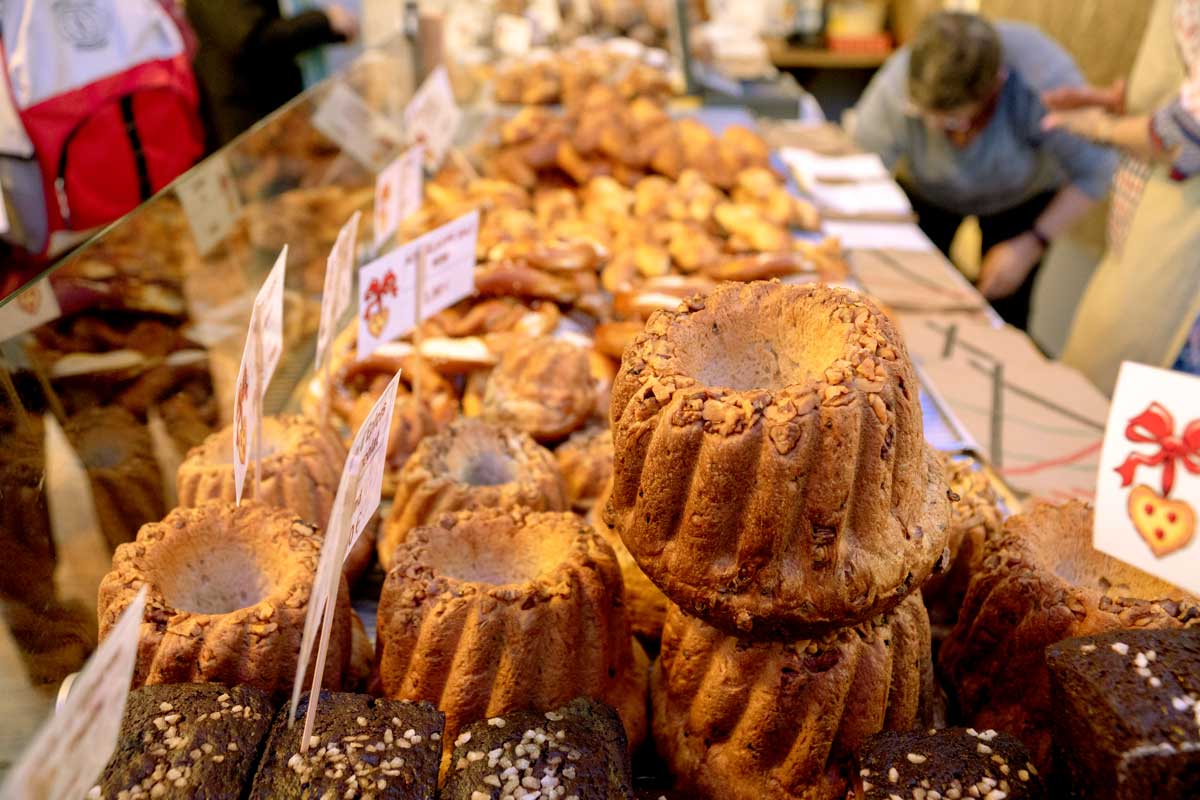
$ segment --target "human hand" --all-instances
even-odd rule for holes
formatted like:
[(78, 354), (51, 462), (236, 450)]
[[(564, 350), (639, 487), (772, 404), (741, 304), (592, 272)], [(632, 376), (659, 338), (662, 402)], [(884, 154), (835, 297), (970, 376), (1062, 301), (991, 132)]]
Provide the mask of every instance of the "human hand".
[(1082, 86), (1061, 87), (1044, 92), (1041, 96), (1042, 103), (1049, 111), (1061, 111), (1085, 108), (1099, 108), (1112, 114), (1120, 115), (1125, 113), (1125, 103), (1126, 83), (1124, 79), (1119, 79), (1108, 87)]
[(354, 40), (359, 34), (358, 21), (354, 15), (341, 5), (333, 4), (326, 7), (324, 11), (329, 21), (330, 26), (334, 32), (338, 34), (347, 42)]
[(1114, 125), (1118, 118), (1098, 107), (1088, 107), (1049, 113), (1042, 118), (1041, 126), (1043, 131), (1061, 130), (1092, 141), (1102, 143), (1111, 142)]
[(1011, 295), (1019, 288), (1043, 254), (1044, 249), (1039, 239), (1029, 231), (1018, 236), (996, 244), (985, 255), (977, 284), (979, 291), (989, 300), (1003, 299)]

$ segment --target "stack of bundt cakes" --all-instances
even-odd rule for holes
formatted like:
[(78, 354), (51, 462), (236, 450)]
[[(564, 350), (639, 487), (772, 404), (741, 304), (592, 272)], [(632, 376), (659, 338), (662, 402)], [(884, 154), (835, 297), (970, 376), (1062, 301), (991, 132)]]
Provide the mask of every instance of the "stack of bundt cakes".
[(650, 317), (645, 330), (626, 351), (613, 393), (614, 476), (605, 514), (644, 571), (672, 601), (651, 686), (655, 742), (679, 782), (712, 797), (842, 799), (848, 787), (853, 753), (867, 737), (884, 729), (907, 729), (924, 720), (932, 678), (928, 619), (917, 589), (945, 561), (949, 502), (943, 470), (924, 443), (916, 377), (896, 329), (871, 301), (849, 290), (761, 282), (726, 286)]

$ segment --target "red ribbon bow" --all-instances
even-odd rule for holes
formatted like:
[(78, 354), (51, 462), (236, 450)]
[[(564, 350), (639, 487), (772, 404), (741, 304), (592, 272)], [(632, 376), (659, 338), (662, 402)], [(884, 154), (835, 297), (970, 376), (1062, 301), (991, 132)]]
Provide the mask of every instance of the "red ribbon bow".
[(1122, 477), (1122, 486), (1127, 488), (1133, 481), (1137, 466), (1162, 466), (1162, 497), (1168, 497), (1173, 487), (1175, 475), (1175, 462), (1179, 460), (1190, 474), (1200, 474), (1200, 418), (1187, 424), (1180, 436), (1174, 434), (1175, 420), (1167, 409), (1155, 402), (1142, 413), (1129, 421), (1125, 433), (1126, 438), (1135, 443), (1154, 443), (1159, 445), (1159, 451), (1151, 456), (1132, 452), (1115, 471)]

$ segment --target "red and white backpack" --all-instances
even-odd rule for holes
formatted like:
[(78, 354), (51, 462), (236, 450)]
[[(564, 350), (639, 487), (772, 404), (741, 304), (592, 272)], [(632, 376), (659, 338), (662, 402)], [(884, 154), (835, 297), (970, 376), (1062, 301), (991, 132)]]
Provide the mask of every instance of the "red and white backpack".
[(191, 68), (192, 40), (172, 0), (4, 0), (0, 7), (0, 177), (12, 224), (4, 238), (36, 254), (53, 255), (59, 241), (115, 220), (138, 205), (198, 160), (205, 150), (198, 92)]

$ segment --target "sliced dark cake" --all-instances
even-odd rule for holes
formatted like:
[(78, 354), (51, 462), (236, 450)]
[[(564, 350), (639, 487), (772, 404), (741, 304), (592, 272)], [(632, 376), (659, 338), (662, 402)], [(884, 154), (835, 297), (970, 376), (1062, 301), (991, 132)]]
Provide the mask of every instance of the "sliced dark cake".
[(1036, 800), (1046, 797), (1041, 780), (1025, 747), (1013, 737), (991, 730), (980, 731), (970, 728), (951, 728), (939, 730), (880, 733), (868, 739), (858, 753), (858, 774), (856, 780), (856, 800), (963, 800), (967, 798), (982, 800)]
[(1065, 640), (1046, 648), (1055, 711), (1054, 736), (1056, 757), (1061, 759), (1063, 779), (1073, 796), (1099, 800), (1200, 797), (1200, 628), (1181, 630), (1131, 629)]
[(608, 706), (588, 698), (577, 698), (559, 709), (544, 713), (512, 712), (468, 725), (456, 739), (447, 777), (441, 793), (442, 800), (522, 800), (527, 797), (542, 800), (633, 800), (632, 776), (624, 730), (619, 716)]
[(88, 797), (121, 800), (128, 798), (190, 798), (220, 800), (243, 797), (253, 777), (259, 753), (271, 725), (273, 709), (266, 693), (248, 687), (227, 687), (217, 684), (161, 684), (142, 687), (130, 693), (115, 753)]
[(252, 786), (251, 800), (265, 800), (357, 798), (380, 800), (432, 800), (436, 797), (444, 716), (430, 704), (395, 701), (355, 694), (322, 692), (307, 753), (299, 753), (308, 699), (301, 703), (295, 723), (289, 730), (287, 706), (276, 714), (270, 737)]

